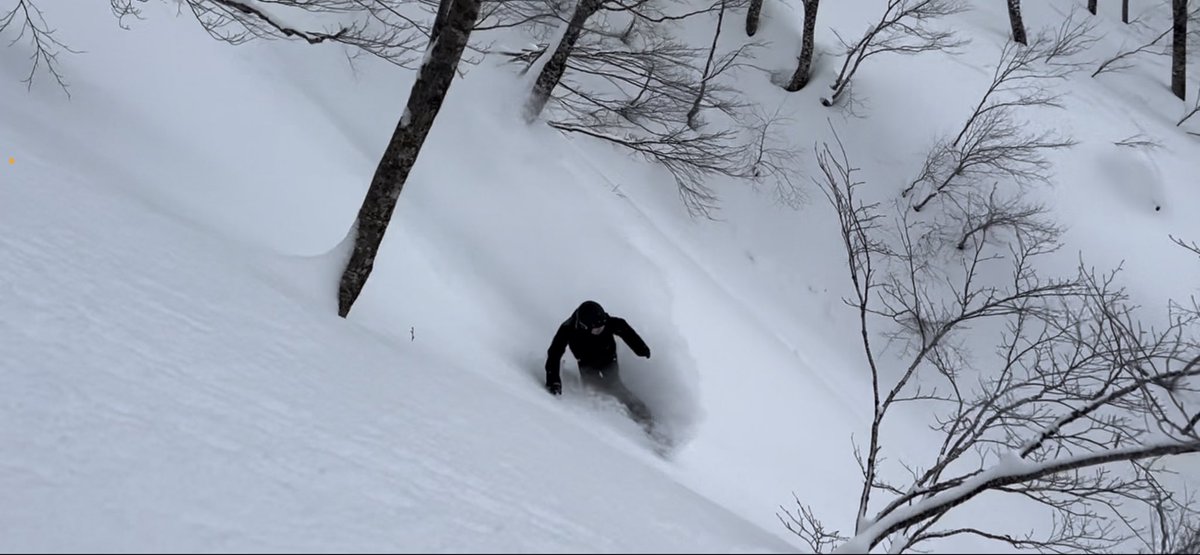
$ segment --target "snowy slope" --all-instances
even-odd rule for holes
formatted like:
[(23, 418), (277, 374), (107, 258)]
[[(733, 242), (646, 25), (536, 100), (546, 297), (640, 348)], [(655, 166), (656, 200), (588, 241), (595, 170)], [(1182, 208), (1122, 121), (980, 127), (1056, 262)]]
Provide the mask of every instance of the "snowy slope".
[(612, 551), (649, 550), (751, 551), (782, 547), (763, 532), (667, 478), (651, 456), (606, 447), (550, 403), (531, 403), (518, 386), (494, 384), (417, 344), (398, 346), (364, 329), (310, 309), (313, 300), (285, 294), (255, 273), (265, 261), (92, 186), (92, 182), (29, 163), (42, 176), (38, 187), (9, 188), (3, 207), (5, 392), (0, 485), (6, 493), (1, 515), (5, 551), (122, 550), (384, 551), (397, 550)]
[[(722, 474), (746, 465), (768, 435), (736, 428), (709, 449), (715, 461), (667, 468), (633, 426), (603, 404), (574, 396), (553, 400), (539, 386), (545, 347), (555, 324), (589, 295), (633, 321), (655, 348), (654, 364), (626, 363), (629, 382), (648, 381), (647, 397), (685, 445), (705, 410), (773, 421), (787, 398), (746, 410), (760, 390), (724, 391), (722, 375), (701, 381), (688, 341), (670, 322), (672, 308), (701, 328), (714, 317), (747, 317), (722, 303), (706, 303), (735, 314), (686, 314), (691, 304), (672, 305), (671, 295), (714, 295), (722, 290), (701, 272), (677, 289), (667, 280), (694, 273), (695, 262), (602, 185), (606, 180), (563, 161), (543, 168), (538, 182), (522, 164), (547, 155), (536, 139), (502, 141), (513, 123), (461, 98), (465, 125), (439, 128), (433, 142), (474, 142), (479, 165), (458, 165), (445, 147), (446, 171), (415, 174), (387, 246), (401, 255), (380, 261), (372, 285), (349, 324), (333, 316), (327, 290), (329, 261), (305, 258), (339, 241), (378, 153), (362, 151), (390, 132), (393, 90), (406, 90), (405, 76), (379, 71), (373, 84), (350, 88), (372, 101), (344, 103), (345, 113), (322, 112), (346, 91), (312, 86), (279, 103), (286, 80), (322, 80), (325, 70), (352, 79), (338, 52), (318, 52), (328, 63), (311, 70), (313, 53), (271, 45), (234, 51), (204, 36), (188, 21), (161, 14), (145, 35), (94, 25), (99, 13), (47, 13), (92, 51), (67, 61), (73, 98), (8, 82), (3, 141), (19, 162), (6, 170), (4, 196), (4, 329), (5, 420), (4, 487), (12, 499), (3, 517), (5, 549), (242, 549), (731, 551), (787, 549), (763, 494), (788, 498), (775, 480), (714, 480), (711, 464)], [(732, 514), (675, 481), (735, 498), (753, 517)], [(582, 162), (578, 147), (535, 129), (535, 136)], [(645, 261), (617, 274), (611, 260), (642, 256)], [(23, 58), (6, 50), (6, 75), (23, 66)], [(579, 240), (590, 244), (587, 255), (566, 249)], [(538, 194), (550, 211), (524, 206)], [(634, 286), (658, 279), (659, 289), (639, 292)], [(188, 72), (174, 62), (192, 48)], [(660, 200), (666, 211), (677, 209), (670, 193)], [(795, 460), (804, 445), (784, 444)], [(573, 186), (547, 199), (556, 183)], [(725, 405), (697, 393), (724, 394)]]
[[(721, 222), (689, 220), (664, 172), (600, 144), (517, 122), (522, 90), (511, 69), (486, 61), (457, 81), (400, 202), (373, 277), (348, 322), (335, 317), (332, 288), (338, 262), (322, 256), (343, 239), (413, 76), (365, 59), (350, 68), (338, 48), (256, 43), (236, 48), (215, 42), (169, 5), (147, 4), (147, 19), (122, 32), (103, 5), (46, 7), (62, 38), (87, 53), (62, 57), (72, 99), (42, 81), (27, 92), (19, 81), (29, 63), (19, 48), (0, 49), (0, 157), (17, 163), (0, 168), (0, 407), (0, 458), (0, 550), (595, 551), (782, 551), (798, 547), (774, 516), (797, 493), (836, 528), (850, 528), (858, 489), (850, 434), (864, 434), (870, 399), (845, 306), (844, 261), (818, 192), (799, 212), (737, 184), (721, 184)], [(1053, 119), (1082, 141), (1057, 163), (1056, 210), (1070, 227), (1069, 264), (1081, 250), (1101, 266), (1127, 260), (1129, 284), (1152, 300), (1188, 293), (1200, 279), (1200, 265), (1163, 271), (1187, 262), (1166, 239), (1167, 233), (1200, 239), (1197, 142), (1173, 126), (1175, 114), (1160, 58), (1133, 74), (1071, 80), (1071, 109)], [(975, 100), (1007, 32), (999, 3), (955, 19), (977, 39), (962, 57), (880, 58), (863, 67), (856, 90), (871, 100), (868, 118), (848, 118), (816, 104), (839, 60), (828, 54), (817, 61), (812, 87), (786, 94), (762, 71), (747, 69), (740, 80), (751, 99), (792, 117), (798, 148), (806, 155), (834, 122), (870, 182), (892, 189), (915, 172), (934, 133), (950, 130)], [(629, 320), (655, 351), (649, 362), (622, 351), (623, 374), (681, 441), (670, 461), (657, 458), (639, 432), (608, 404), (580, 396), (569, 369), (564, 399), (547, 397), (540, 385), (546, 346), (557, 323), (587, 297)], [(759, 66), (787, 71), (797, 42), (800, 8), (768, 2), (761, 33), (775, 46), (760, 52)], [(836, 46), (830, 27), (853, 36), (875, 11), (827, 3), (817, 43), (826, 52)], [(1109, 14), (1097, 57), (1135, 38)], [(1110, 145), (1139, 131), (1164, 142), (1165, 148), (1143, 153)], [(1027, 25), (1053, 25), (1059, 7), (1027, 6)], [(904, 449), (920, 450), (922, 435), (900, 427)], [(739, 41), (740, 18), (731, 17), (725, 39)]]

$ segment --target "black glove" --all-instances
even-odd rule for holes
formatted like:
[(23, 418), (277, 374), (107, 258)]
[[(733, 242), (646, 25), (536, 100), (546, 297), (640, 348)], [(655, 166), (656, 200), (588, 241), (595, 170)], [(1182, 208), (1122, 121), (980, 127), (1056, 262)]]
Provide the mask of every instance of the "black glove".
[(551, 394), (556, 395), (561, 395), (562, 389), (561, 382), (553, 381), (548, 381), (546, 385), (547, 389)]
[(650, 359), (651, 355), (650, 349), (647, 347), (644, 357), (648, 359)]

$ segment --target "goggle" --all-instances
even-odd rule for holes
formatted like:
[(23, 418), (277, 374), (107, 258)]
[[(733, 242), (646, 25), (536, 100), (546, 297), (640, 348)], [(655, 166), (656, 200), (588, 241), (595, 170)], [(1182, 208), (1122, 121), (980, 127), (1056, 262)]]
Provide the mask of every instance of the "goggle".
[(581, 329), (589, 330), (592, 334), (598, 334), (602, 332), (606, 324), (606, 320), (602, 320), (589, 326), (583, 323), (584, 322), (579, 322), (578, 325)]

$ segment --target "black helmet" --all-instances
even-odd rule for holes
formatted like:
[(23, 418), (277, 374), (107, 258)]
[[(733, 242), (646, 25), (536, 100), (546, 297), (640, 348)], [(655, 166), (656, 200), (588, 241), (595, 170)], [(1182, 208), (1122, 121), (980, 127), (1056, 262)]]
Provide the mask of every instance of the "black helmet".
[(576, 312), (576, 323), (579, 328), (586, 329), (593, 329), (605, 325), (608, 318), (607, 314), (597, 302), (589, 300), (581, 304)]

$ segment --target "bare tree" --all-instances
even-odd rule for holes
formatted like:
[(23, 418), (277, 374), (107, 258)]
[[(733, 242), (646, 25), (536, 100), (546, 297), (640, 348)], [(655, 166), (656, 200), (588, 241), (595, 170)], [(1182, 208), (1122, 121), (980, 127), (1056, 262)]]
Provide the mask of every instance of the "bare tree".
[(1052, 93), (1046, 83), (1065, 78), (1080, 67), (1068, 59), (1083, 50), (1093, 40), (1088, 33), (1091, 26), (1068, 19), (1053, 33), (1041, 33), (1026, 47), (1018, 47), (1012, 42), (1005, 44), (991, 82), (965, 123), (953, 138), (940, 140), (930, 152), (920, 173), (902, 192), (902, 197), (912, 197), (912, 210), (921, 211), (937, 196), (975, 188), (990, 180), (1002, 178), (1020, 185), (1045, 181), (1049, 167), (1044, 152), (1073, 146), (1074, 141), (1050, 131), (1035, 132), (1017, 118), (1018, 111), (1046, 107), (1059, 107), (1058, 95)]
[(58, 66), (58, 56), (64, 51), (71, 53), (75, 52), (55, 36), (55, 30), (49, 27), (41, 10), (32, 0), (18, 0), (12, 9), (0, 15), (0, 36), (14, 28), (16, 35), (9, 44), (14, 44), (26, 38), (32, 50), (30, 57), (32, 63), (28, 75), (21, 81), (27, 84), (27, 88), (32, 88), (34, 78), (40, 69), (45, 70), (56, 82), (61, 90), (69, 96), (68, 84)]
[[(591, 32), (601, 44), (599, 57), (606, 58), (600, 65), (611, 65), (624, 70), (629, 59), (647, 56), (660, 58), (653, 65), (676, 68), (681, 65), (690, 67), (694, 59), (699, 58), (698, 49), (688, 48), (671, 38), (655, 25), (668, 21), (680, 20), (714, 11), (719, 12), (718, 31), (728, 0), (721, 1), (708, 8), (697, 10), (690, 9), (682, 13), (668, 13), (657, 9), (652, 0), (579, 0), (570, 17), (558, 32), (553, 50), (542, 46), (533, 52), (510, 54), (514, 58), (528, 62), (530, 68), (535, 67), (542, 57), (550, 54), (540, 68), (525, 110), (525, 119), (531, 123), (539, 117), (567, 71), (573, 66), (572, 61), (590, 58), (593, 63), (597, 55), (595, 45), (578, 44), (579, 39), (589, 32), (588, 25), (591, 18), (601, 12), (625, 13), (631, 16), (629, 26), (616, 33), (602, 27)], [(636, 48), (631, 46), (639, 22), (649, 24), (645, 26), (651, 44)], [(711, 61), (702, 78), (708, 77), (713, 69)], [(553, 13), (555, 6), (547, 4), (546, 11)]]
[(480, 0), (441, 0), (446, 5), (438, 10), (444, 14), (434, 32), (439, 37), (428, 44), (426, 57), (419, 69), (404, 111), (378, 165), (351, 232), (354, 237), (353, 249), (339, 284), (339, 316), (346, 317), (362, 290), (373, 268), (374, 261), (399, 197), (448, 91), (479, 14)]
[[(1174, 32), (1174, 23), (1172, 19), (1172, 23), (1168, 25), (1151, 40), (1132, 50), (1121, 50), (1112, 57), (1102, 62), (1092, 74), (1093, 78), (1103, 73), (1122, 71), (1132, 67), (1131, 58), (1142, 54), (1149, 54), (1157, 56), (1172, 56), (1172, 48), (1159, 46), (1166, 37)], [(1200, 20), (1200, 4), (1193, 4), (1187, 16), (1188, 19), (1194, 22)], [(1194, 45), (1200, 40), (1200, 33), (1193, 33), (1193, 37), (1189, 42)], [(1131, 23), (1138, 23), (1137, 19)]]
[(863, 61), (877, 54), (890, 53), (910, 55), (933, 51), (951, 51), (967, 43), (966, 39), (960, 39), (951, 31), (933, 29), (932, 24), (938, 19), (967, 10), (962, 0), (888, 0), (887, 8), (879, 20), (866, 31), (852, 46), (839, 36), (839, 40), (847, 49), (846, 58), (838, 75), (831, 85), (833, 92), (830, 97), (820, 99), (823, 105), (832, 106), (838, 103)]
[(1008, 12), (1010, 23), (1012, 38), (1015, 42), (1023, 45), (1027, 44), (1027, 40), (1025, 28), (1021, 12), (1020, 0), (1008, 0)]
[[(587, 135), (632, 151), (670, 170), (686, 207), (694, 214), (707, 215), (716, 207), (716, 197), (706, 183), (708, 178), (722, 176), (753, 180), (787, 180), (774, 164), (755, 164), (762, 136), (762, 122), (750, 114), (726, 75), (729, 70), (741, 66), (745, 53), (759, 45), (750, 42), (723, 53), (718, 50), (719, 34), (726, 12), (743, 5), (734, 0), (717, 0), (708, 7), (697, 8), (684, 2), (626, 2), (606, 0), (593, 20), (587, 20), (544, 107), (547, 124), (562, 131)], [(707, 15), (715, 16), (714, 38), (703, 45), (686, 43), (671, 32), (680, 20)], [(545, 45), (507, 55), (532, 70), (559, 37), (552, 35)], [(722, 119), (726, 125), (709, 125), (706, 121)]]
[(1168, 28), (1151, 41), (1132, 50), (1121, 51), (1112, 57), (1102, 62), (1090, 76), (1095, 77), (1103, 73), (1122, 71), (1132, 67), (1128, 60), (1132, 57), (1147, 52), (1154, 52), (1154, 48), (1169, 34), (1172, 32), (1172, 28)]
[(746, 27), (746, 32), (748, 36), (753, 37), (757, 32), (760, 17), (763, 4), (763, 0), (750, 0), (749, 7), (747, 12)]
[(571, 54), (587, 20), (598, 11), (604, 0), (579, 0), (562, 36), (550, 57), (545, 63), (539, 73), (526, 106), (525, 114), (526, 120), (531, 122), (540, 116), (555, 87), (557, 87), (567, 66), (567, 61)]
[(1187, 38), (1187, 25), (1188, 17), (1187, 0), (1173, 0), (1172, 4), (1173, 8), (1172, 12), (1173, 26), (1172, 61), (1171, 87), (1174, 94), (1181, 100), (1186, 100), (1186, 60)]
[(809, 80), (811, 64), (814, 52), (815, 26), (819, 4), (819, 0), (803, 0), (804, 12), (804, 20), (801, 52), (798, 61), (797, 68), (785, 88), (792, 93), (806, 86)]
[(698, 116), (706, 96), (707, 85), (714, 76), (714, 61), (716, 54), (726, 7), (726, 0), (719, 0), (720, 7), (712, 41), (699, 84), (699, 90), (686, 118), (688, 126), (694, 130), (699, 128)]
[[(411, 69), (420, 58), (423, 44), (428, 42), (431, 25), (419, 22), (432, 10), (426, 3), (415, 0), (274, 0), (268, 3), (243, 0), (180, 0), (180, 6), (191, 13), (209, 35), (216, 39), (236, 45), (252, 40), (288, 39), (304, 41), (309, 44), (336, 43), (370, 54), (397, 65)], [(114, 13), (121, 17), (140, 14), (135, 4), (146, 0), (110, 0)], [(284, 23), (296, 18), (286, 16), (305, 13), (313, 20), (306, 29)]]
[[(855, 453), (864, 477), (853, 533), (835, 551), (864, 553), (888, 541), (887, 551), (898, 554), (949, 537), (968, 536), (1044, 551), (1091, 552), (1150, 535), (1135, 513), (1138, 507), (1163, 508), (1156, 459), (1200, 451), (1200, 404), (1200, 344), (1195, 336), (1200, 311), (1171, 306), (1161, 327), (1145, 326), (1113, 274), (1098, 274), (1081, 266), (1076, 277), (1047, 279), (1037, 272), (1038, 261), (1058, 249), (1058, 236), (1049, 223), (1032, 233), (1020, 228), (991, 229), (971, 237), (960, 251), (916, 235), (902, 204), (891, 217), (859, 196), (860, 182), (839, 140), (837, 151), (826, 145), (816, 153), (821, 176), (817, 182), (837, 214), (853, 293), (845, 302), (855, 311), (866, 365), (872, 377), (873, 418), (865, 445)], [(1054, 517), (1048, 530), (1017, 534), (988, 523), (944, 525), (945, 515), (985, 493), (1022, 500)], [(941, 446), (922, 461), (899, 460), (897, 471), (889, 473), (883, 431), (892, 414), (913, 403), (937, 414), (930, 424)], [(827, 528), (804, 506), (788, 519), (809, 545), (827, 548), (844, 535)], [(998, 327), (993, 355), (967, 349), (984, 338), (971, 334)], [(890, 358), (874, 338), (903, 349)]]
[[(238, 45), (252, 39), (286, 38), (316, 44), (327, 42), (340, 43), (372, 54), (403, 67), (417, 59), (417, 47), (423, 40), (426, 45), (404, 110), (378, 164), (354, 223), (346, 237), (350, 251), (338, 286), (338, 314), (346, 318), (365, 285), (399, 197), (449, 89), (480, 14), (482, 0), (439, 0), (432, 25), (420, 24), (416, 18), (428, 13), (422, 3), (381, 0), (277, 0), (270, 2), (252, 2), (245, 0), (180, 0), (212, 38)], [(285, 12), (327, 16), (333, 28), (318, 31), (314, 21), (308, 29), (288, 25)], [(114, 14), (120, 18), (141, 16), (134, 0), (110, 0)]]

